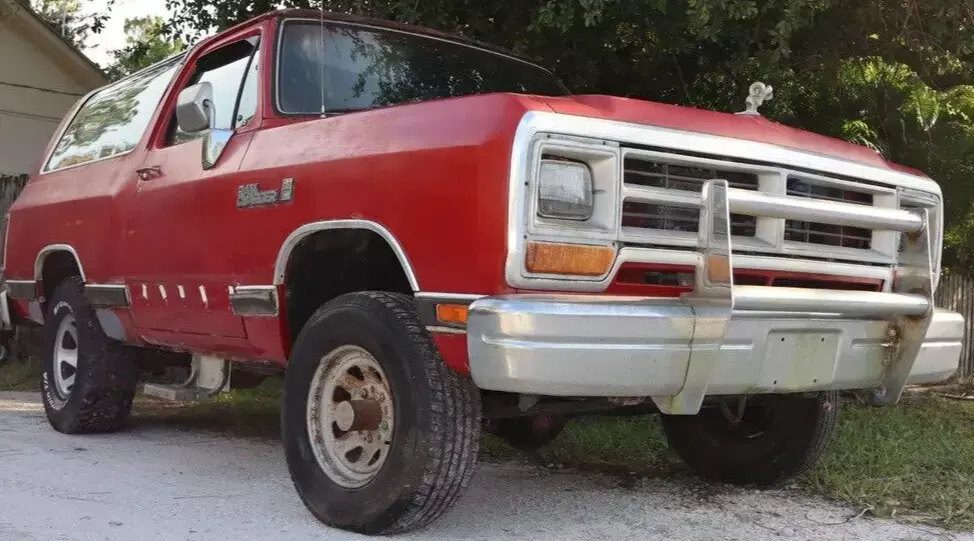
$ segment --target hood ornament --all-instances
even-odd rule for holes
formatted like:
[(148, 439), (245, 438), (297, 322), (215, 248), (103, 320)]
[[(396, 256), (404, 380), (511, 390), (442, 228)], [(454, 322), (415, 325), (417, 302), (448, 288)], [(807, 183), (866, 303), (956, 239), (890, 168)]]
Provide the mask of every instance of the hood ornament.
[(743, 115), (760, 115), (758, 109), (764, 102), (773, 98), (773, 87), (762, 82), (753, 82), (749, 89), (749, 96), (745, 99), (746, 107), (744, 111), (737, 113)]

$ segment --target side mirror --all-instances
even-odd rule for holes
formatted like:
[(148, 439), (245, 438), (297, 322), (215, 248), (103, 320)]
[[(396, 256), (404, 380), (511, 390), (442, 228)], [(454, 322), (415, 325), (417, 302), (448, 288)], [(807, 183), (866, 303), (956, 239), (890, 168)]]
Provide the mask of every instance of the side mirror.
[(177, 124), (182, 131), (188, 134), (203, 134), (202, 141), (202, 154), (201, 161), (203, 169), (207, 170), (215, 167), (234, 132), (228, 129), (216, 129), (214, 125), (215, 111), (212, 86), (210, 82), (204, 82), (186, 88), (180, 92), (177, 100), (176, 111)]
[(206, 131), (212, 128), (212, 123), (215, 116), (212, 86), (210, 82), (203, 82), (186, 88), (179, 93), (176, 108), (177, 124), (182, 131), (188, 134), (194, 134)]

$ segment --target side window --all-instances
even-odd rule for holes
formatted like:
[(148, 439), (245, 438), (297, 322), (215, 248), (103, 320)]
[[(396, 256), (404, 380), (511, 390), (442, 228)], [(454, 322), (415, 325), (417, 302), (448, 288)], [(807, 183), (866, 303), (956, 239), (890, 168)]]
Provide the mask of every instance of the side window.
[[(213, 92), (214, 125), (215, 129), (232, 129), (241, 125), (236, 114), (237, 105), (247, 92), (243, 85), (244, 81), (250, 82), (250, 66), (258, 48), (256, 39), (242, 41), (223, 47), (200, 58), (195, 71), (187, 86), (207, 82), (211, 84)], [(199, 138), (202, 134), (188, 134), (179, 129), (173, 112), (171, 135), (166, 144), (177, 145)], [(250, 104), (256, 111), (256, 87)], [(243, 112), (245, 120), (249, 115)], [(251, 111), (249, 118), (254, 117)]]
[(50, 156), (44, 170), (51, 171), (122, 154), (134, 149), (143, 136), (163, 94), (171, 81), (180, 64), (177, 58), (144, 71), (105, 88), (90, 97), (80, 109), (65, 130)]
[(243, 127), (249, 124), (253, 119), (256, 114), (257, 106), (259, 82), (259, 56), (255, 54), (246, 75), (240, 97), (234, 124), (235, 129)]

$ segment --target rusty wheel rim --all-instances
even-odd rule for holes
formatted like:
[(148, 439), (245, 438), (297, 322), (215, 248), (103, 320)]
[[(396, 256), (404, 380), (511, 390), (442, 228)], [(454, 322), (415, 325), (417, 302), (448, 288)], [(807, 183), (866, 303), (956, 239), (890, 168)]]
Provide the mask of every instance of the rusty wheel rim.
[(347, 345), (337, 348), (322, 357), (311, 384), (307, 405), (307, 425), (310, 442), (317, 461), (324, 472), (332, 481), (346, 488), (359, 488), (371, 482), (381, 469), (388, 456), (391, 445), (394, 426), (394, 402), (387, 378), (377, 360), (367, 351), (359, 347)]

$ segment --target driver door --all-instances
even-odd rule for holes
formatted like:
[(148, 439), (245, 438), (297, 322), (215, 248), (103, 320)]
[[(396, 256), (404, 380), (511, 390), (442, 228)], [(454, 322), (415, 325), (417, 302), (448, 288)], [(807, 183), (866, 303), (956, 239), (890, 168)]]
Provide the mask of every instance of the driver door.
[(243, 322), (230, 308), (228, 287), (233, 285), (231, 246), (218, 245), (217, 238), (226, 238), (218, 229), (232, 227), (233, 215), (214, 216), (225, 210), (222, 201), (212, 201), (207, 186), (233, 184), (252, 135), (249, 124), (256, 121), (259, 36), (254, 36), (229, 43), (217, 44), (200, 53), (195, 60), (191, 77), (182, 77), (181, 85), (173, 90), (174, 95), (193, 85), (206, 82), (212, 86), (211, 129), (236, 130), (213, 165), (205, 168), (203, 158), (204, 133), (186, 133), (178, 127), (175, 117), (176, 99), (170, 98), (160, 121), (165, 123), (164, 132), (158, 134), (137, 174), (138, 186), (127, 222), (125, 273), (132, 299), (132, 313), (136, 325), (149, 340), (174, 345), (208, 347), (213, 337), (245, 337)]

